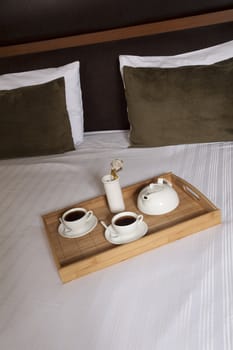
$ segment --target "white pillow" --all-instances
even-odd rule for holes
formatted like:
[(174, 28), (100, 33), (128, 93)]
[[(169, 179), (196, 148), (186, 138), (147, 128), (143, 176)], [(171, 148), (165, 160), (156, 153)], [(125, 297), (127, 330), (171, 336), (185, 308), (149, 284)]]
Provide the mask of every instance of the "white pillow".
[(144, 56), (122, 55), (119, 56), (121, 74), (122, 74), (123, 66), (140, 67), (166, 67), (166, 68), (183, 66), (200, 65), (207, 65), (215, 63), (233, 57), (233, 40), (228, 42), (207, 48), (199, 50), (177, 55), (173, 56)]
[(66, 104), (71, 126), (71, 128), (73, 139), (75, 145), (80, 144), (83, 140), (83, 115), (82, 98), (80, 82), (79, 67), (79, 62), (77, 61), (60, 67), (36, 70), (17, 73), (4, 74), (0, 76), (0, 90), (9, 90), (20, 87), (40, 84), (56, 79), (60, 77), (64, 77), (65, 83)]

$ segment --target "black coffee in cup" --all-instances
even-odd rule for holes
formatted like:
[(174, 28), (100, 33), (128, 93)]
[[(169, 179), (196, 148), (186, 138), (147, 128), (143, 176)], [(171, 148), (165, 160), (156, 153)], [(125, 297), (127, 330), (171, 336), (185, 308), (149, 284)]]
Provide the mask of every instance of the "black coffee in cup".
[(70, 222), (78, 220), (82, 218), (86, 213), (84, 211), (78, 210), (77, 211), (73, 211), (68, 213), (64, 218), (64, 220)]
[(136, 220), (136, 218), (132, 216), (123, 216), (119, 218), (113, 223), (116, 225), (121, 226), (125, 226), (133, 224)]

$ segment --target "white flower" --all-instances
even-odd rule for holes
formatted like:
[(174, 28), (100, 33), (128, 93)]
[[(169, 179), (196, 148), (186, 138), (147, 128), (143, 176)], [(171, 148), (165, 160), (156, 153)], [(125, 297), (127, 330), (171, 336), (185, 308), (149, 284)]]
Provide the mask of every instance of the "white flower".
[(123, 167), (123, 161), (119, 159), (114, 159), (111, 163), (111, 169), (115, 170), (116, 172), (120, 171)]
[(114, 159), (111, 163), (111, 174), (113, 178), (113, 179), (117, 179), (118, 177), (117, 172), (121, 170), (123, 167), (123, 161), (119, 159)]

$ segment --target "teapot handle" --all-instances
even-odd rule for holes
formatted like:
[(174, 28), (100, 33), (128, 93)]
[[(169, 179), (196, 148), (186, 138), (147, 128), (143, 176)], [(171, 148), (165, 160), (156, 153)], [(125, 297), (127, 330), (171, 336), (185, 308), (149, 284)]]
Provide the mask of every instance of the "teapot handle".
[(158, 178), (157, 181), (158, 184), (164, 184), (164, 183), (170, 186), (171, 188), (172, 186), (171, 182), (166, 179), (162, 178)]

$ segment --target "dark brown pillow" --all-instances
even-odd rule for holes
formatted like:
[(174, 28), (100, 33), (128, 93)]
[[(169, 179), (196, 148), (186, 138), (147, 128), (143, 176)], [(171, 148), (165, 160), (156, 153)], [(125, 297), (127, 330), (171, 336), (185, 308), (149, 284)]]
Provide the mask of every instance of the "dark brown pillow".
[(70, 124), (66, 108), (65, 91), (64, 78), (60, 78), (44, 84), (23, 87), (11, 90), (0, 91), (0, 158), (9, 158), (33, 156), (54, 154), (74, 150), (74, 146), (72, 137)]
[(233, 58), (209, 66), (190, 66), (174, 68), (134, 68), (125, 66), (123, 70), (125, 89), (128, 111), (128, 116), (131, 128), (130, 137), (131, 146), (138, 147), (146, 147), (205, 142), (224, 141), (233, 141)]

